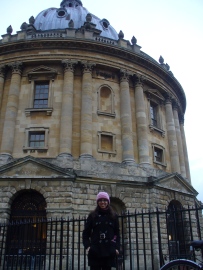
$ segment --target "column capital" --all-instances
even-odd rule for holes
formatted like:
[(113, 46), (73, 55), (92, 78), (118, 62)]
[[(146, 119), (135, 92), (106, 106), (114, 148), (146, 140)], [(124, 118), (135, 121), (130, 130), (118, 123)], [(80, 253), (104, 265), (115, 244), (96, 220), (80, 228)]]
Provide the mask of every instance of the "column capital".
[(12, 74), (16, 73), (17, 74), (21, 75), (22, 73), (23, 67), (23, 63), (21, 62), (13, 62), (12, 64), (11, 62), (8, 66), (12, 69)]
[(96, 63), (85, 61), (81, 61), (81, 62), (83, 69), (83, 74), (86, 73), (92, 73), (92, 71), (94, 67), (95, 65), (96, 67)]
[(77, 60), (67, 59), (66, 60), (62, 60), (62, 63), (64, 67), (64, 72), (65, 72), (69, 71), (74, 72), (76, 64), (78, 64), (78, 61)]
[(170, 93), (166, 93), (165, 96), (165, 104), (170, 103), (172, 106), (173, 99), (172, 95)]
[(143, 84), (146, 79), (146, 77), (144, 75), (136, 73), (134, 76), (135, 76), (135, 87), (138, 86), (144, 87), (143, 86)]
[(179, 105), (177, 100), (173, 99), (172, 102), (172, 104), (173, 110), (177, 110), (178, 112)]
[(4, 78), (5, 74), (5, 65), (0, 65), (0, 77)]
[(125, 69), (120, 69), (120, 82), (124, 82), (125, 81), (129, 82), (129, 78), (132, 74), (133, 73)]

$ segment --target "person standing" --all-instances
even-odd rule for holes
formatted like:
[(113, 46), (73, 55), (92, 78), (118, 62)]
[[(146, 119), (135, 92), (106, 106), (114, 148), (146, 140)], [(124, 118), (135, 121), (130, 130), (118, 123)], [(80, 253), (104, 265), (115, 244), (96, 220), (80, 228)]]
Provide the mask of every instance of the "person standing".
[(90, 212), (86, 221), (84, 230), (83, 231), (83, 244), (87, 252), (88, 256), (88, 265), (90, 266), (90, 270), (111, 270), (111, 267), (116, 267), (116, 257), (119, 253), (120, 239), (119, 230), (119, 226), (118, 217), (111, 207), (110, 204), (110, 199), (108, 193), (104, 192), (98, 192), (96, 199), (97, 205), (94, 211)]

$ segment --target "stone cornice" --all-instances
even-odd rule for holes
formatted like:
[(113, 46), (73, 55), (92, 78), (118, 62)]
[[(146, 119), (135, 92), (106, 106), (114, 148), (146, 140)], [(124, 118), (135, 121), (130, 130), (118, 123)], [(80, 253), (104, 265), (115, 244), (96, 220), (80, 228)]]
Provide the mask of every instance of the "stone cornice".
[(59, 49), (66, 49), (75, 51), (78, 50), (83, 50), (87, 51), (96, 52), (100, 54), (110, 55), (116, 57), (120, 59), (125, 59), (125, 60), (140, 66), (146, 70), (151, 71), (167, 83), (171, 87), (178, 97), (181, 102), (184, 113), (186, 106), (186, 99), (184, 91), (179, 83), (171, 73), (162, 68), (159, 63), (149, 57), (146, 57), (145, 54), (136, 53), (128, 49), (109, 44), (104, 44), (100, 42), (92, 40), (90, 41), (83, 39), (50, 39), (43, 39), (20, 41), (11, 42), (0, 44), (0, 55), (5, 54), (13, 53), (30, 50), (34, 50), (53, 49), (53, 51), (56, 47)]
[(45, 75), (48, 78), (54, 80), (57, 74), (58, 73), (56, 69), (50, 68), (46, 66), (42, 65), (40, 65), (33, 69), (28, 72), (27, 75), (30, 82), (35, 79), (39, 78), (41, 75)]
[[(27, 157), (16, 159), (14, 160), (9, 163), (2, 166), (0, 166), (0, 178), (5, 178), (4, 174), (5, 174), (6, 171), (10, 171), (12, 168), (22, 166), (28, 162), (41, 166), (52, 171), (55, 171), (55, 176), (59, 175), (60, 179), (63, 175), (64, 178), (68, 178), (75, 179), (76, 176), (73, 170), (69, 169), (64, 169), (52, 163), (50, 163), (46, 161), (43, 159), (37, 158), (30, 156), (25, 156)], [(12, 177), (16, 178), (16, 174)], [(18, 178), (21, 178), (20, 174), (19, 176), (18, 174)], [(49, 176), (52, 178), (54, 177)], [(41, 177), (40, 175), (39, 177)], [(45, 178), (44, 176), (43, 178)]]

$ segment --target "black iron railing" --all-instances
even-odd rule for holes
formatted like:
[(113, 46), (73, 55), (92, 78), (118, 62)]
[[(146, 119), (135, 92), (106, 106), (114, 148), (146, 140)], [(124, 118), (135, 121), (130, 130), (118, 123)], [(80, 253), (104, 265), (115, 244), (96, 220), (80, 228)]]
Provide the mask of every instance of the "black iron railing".
[[(166, 211), (161, 211), (157, 209), (154, 211), (144, 211), (132, 213), (126, 213), (119, 216), (121, 240), (120, 254), (117, 259), (117, 269), (121, 270), (131, 270), (135, 269), (140, 270), (157, 270), (168, 260), (176, 258), (191, 258), (195, 259), (195, 254), (191, 253), (189, 246), (190, 240), (202, 239), (203, 229), (202, 208), (197, 208), (178, 209), (174, 208)], [(0, 225), (0, 270), (28, 270), (71, 270), (75, 269), (80, 270), (84, 270), (88, 269), (87, 262), (87, 256), (82, 243), (82, 233), (84, 226), (85, 218), (73, 218), (69, 219), (41, 220), (18, 222)]]

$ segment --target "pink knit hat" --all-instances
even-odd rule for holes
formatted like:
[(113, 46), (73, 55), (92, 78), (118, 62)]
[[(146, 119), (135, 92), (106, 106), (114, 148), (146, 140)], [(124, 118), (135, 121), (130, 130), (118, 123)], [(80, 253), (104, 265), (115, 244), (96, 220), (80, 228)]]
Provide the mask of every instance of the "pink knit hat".
[(109, 205), (110, 203), (110, 198), (108, 194), (109, 193), (103, 192), (99, 192), (97, 195), (96, 199), (97, 203), (99, 201), (97, 200), (104, 199), (108, 200)]

